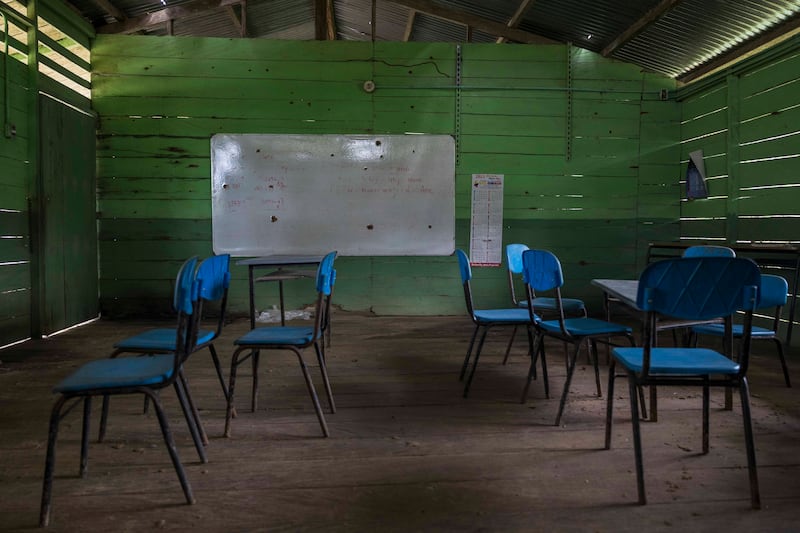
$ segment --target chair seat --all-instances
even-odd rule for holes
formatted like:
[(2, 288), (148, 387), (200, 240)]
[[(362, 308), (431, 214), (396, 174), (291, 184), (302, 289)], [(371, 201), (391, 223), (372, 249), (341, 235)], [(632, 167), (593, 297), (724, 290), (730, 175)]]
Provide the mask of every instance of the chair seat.
[(312, 342), (314, 335), (314, 328), (309, 326), (291, 326), (283, 327), (276, 326), (270, 327), (255, 328), (233, 342), (237, 345), (257, 346), (272, 345), (287, 345), (302, 346)]
[[(710, 374), (731, 375), (739, 374), (739, 364), (714, 350), (702, 348), (679, 348), (655, 348), (651, 350), (650, 374), (675, 375), (689, 376)], [(626, 369), (637, 373), (642, 371), (643, 348), (614, 348), (613, 355)]]
[(97, 389), (149, 386), (157, 385), (170, 379), (174, 371), (173, 354), (161, 354), (152, 356), (136, 357), (121, 357), (110, 359), (102, 359), (90, 362), (82, 366), (54, 387), (53, 391), (59, 393), (73, 393)]
[[(705, 334), (717, 336), (724, 336), (724, 324), (707, 324), (709, 325), (694, 326), (692, 329), (693, 332), (699, 334)], [(772, 330), (756, 326), (752, 326), (751, 336), (754, 338), (770, 338), (775, 337), (775, 332)], [(732, 330), (733, 337), (741, 337), (743, 333), (743, 325), (739, 324), (734, 324)]]
[[(580, 337), (609, 334), (618, 334), (622, 335), (632, 333), (632, 328), (625, 326), (591, 318), (569, 318), (564, 321), (565, 328), (571, 335)], [(539, 326), (545, 331), (558, 334), (562, 331), (558, 320), (540, 321)]]
[[(583, 301), (578, 299), (562, 298), (562, 307), (566, 315), (582, 314), (585, 310), (585, 305)], [(557, 299), (552, 297), (536, 297), (534, 300), (534, 308), (541, 311), (558, 311)], [(527, 309), (527, 300), (518, 302), (519, 307)]]
[[(170, 352), (176, 350), (176, 334), (175, 329), (163, 328), (148, 330), (136, 335), (122, 340), (114, 344), (114, 348), (127, 350), (138, 351)], [(200, 330), (198, 333), (197, 346), (201, 345), (213, 340), (215, 331)]]
[[(530, 316), (526, 306), (526, 309), (520, 308), (494, 309), (482, 310), (475, 310), (473, 314), (478, 323), (482, 325), (511, 324), (519, 324), (521, 325), (530, 323)], [(537, 321), (539, 320), (537, 316)]]

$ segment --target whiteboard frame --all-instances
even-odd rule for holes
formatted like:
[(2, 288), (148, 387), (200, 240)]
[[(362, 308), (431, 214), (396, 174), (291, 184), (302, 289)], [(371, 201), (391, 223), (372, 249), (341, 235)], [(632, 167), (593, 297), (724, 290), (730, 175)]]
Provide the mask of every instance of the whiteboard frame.
[(448, 135), (236, 134), (216, 134), (211, 139), (212, 236), (214, 253), (245, 257), (281, 254), (323, 254), (335, 249), (343, 256), (443, 256), (452, 254), (455, 248), (455, 141)]

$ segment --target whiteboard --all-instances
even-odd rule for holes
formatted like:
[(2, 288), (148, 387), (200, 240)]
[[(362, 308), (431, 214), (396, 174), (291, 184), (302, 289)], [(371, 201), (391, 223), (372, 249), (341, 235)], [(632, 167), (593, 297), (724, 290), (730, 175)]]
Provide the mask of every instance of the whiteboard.
[(336, 249), (340, 255), (362, 256), (371, 255), (451, 255), (455, 246), (455, 140), (449, 135), (340, 135), (216, 134), (211, 138), (212, 207), (213, 249), (216, 254), (228, 253), (234, 256), (260, 256), (276, 254), (323, 254)]

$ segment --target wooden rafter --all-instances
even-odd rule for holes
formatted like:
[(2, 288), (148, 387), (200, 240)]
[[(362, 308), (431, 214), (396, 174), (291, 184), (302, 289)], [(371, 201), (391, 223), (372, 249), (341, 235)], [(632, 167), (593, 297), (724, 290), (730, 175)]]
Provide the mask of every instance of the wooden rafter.
[(92, 0), (97, 6), (118, 21), (123, 21), (128, 19), (125, 13), (109, 0)]
[(459, 10), (444, 7), (429, 0), (392, 0), (393, 3), (407, 7), (416, 11), (471, 27), (476, 30), (506, 38), (510, 40), (528, 44), (552, 44), (558, 42), (551, 39), (514, 28), (510, 28), (505, 24), (487, 19)]
[(239, 13), (236, 12), (235, 6), (230, 5), (225, 7), (224, 9), (231, 19), (237, 31), (242, 38), (247, 37), (246, 14), (246, 4), (245, 0), (242, 0)]
[[(536, 0), (523, 0), (520, 4), (515, 12), (509, 20), (506, 25), (509, 28), (518, 28), (521, 21), (525, 14), (533, 4)], [(497, 39), (496, 43), (503, 43), (507, 41), (507, 38), (501, 36)]]
[(416, 10), (410, 8), (403, 37), (403, 42), (408, 42), (410, 39), (412, 34), (413, 28), (414, 23), (416, 18)]
[(196, 1), (184, 3), (179, 6), (170, 7), (141, 16), (102, 26), (96, 29), (97, 33), (133, 33), (157, 25), (164, 24), (168, 21), (178, 19), (206, 11), (218, 9), (237, 4), (242, 0), (196, 0)]
[(646, 13), (618, 36), (608, 45), (602, 50), (601, 54), (606, 57), (610, 55), (616, 50), (632, 39), (647, 28), (651, 24), (657, 20), (664, 14), (675, 7), (684, 0), (661, 0), (661, 2)]

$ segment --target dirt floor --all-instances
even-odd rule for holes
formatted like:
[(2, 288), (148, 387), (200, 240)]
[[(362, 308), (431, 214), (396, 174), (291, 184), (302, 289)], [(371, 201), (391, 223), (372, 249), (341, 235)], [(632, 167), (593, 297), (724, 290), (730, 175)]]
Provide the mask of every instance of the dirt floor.
[[(800, 531), (800, 407), (796, 389), (786, 388), (771, 343), (756, 344), (751, 379), (756, 444), (763, 509), (751, 511), (739, 401), (731, 412), (722, 410), (722, 392), (712, 393), (711, 453), (701, 455), (699, 390), (660, 389), (659, 421), (642, 424), (648, 506), (637, 505), (627, 390), (624, 381), (618, 382), (612, 450), (603, 450), (604, 399), (595, 397), (593, 371), (582, 355), (561, 428), (552, 426), (565, 375), (561, 345), (549, 344), (551, 399), (544, 398), (541, 380), (533, 384), (526, 405), (518, 403), (528, 366), (525, 342), (517, 342), (508, 365), (500, 363), (508, 332), (499, 330), (488, 341), (469, 398), (464, 400), (458, 375), (472, 328), (466, 317), (374, 317), (336, 311), (328, 364), (338, 411), (327, 415), (332, 437), (323, 439), (296, 360), (289, 352), (262, 355), (259, 409), (253, 414), (248, 408), (249, 366), (243, 367), (237, 387), (237, 409), (231, 438), (222, 438), (225, 404), (207, 352), (194, 354), (186, 368), (209, 438), (207, 465), (199, 462), (172, 389), (161, 394), (198, 503), (187, 506), (152, 412), (143, 416), (140, 396), (113, 401), (107, 440), (90, 446), (88, 476), (78, 479), (80, 409), (65, 417), (59, 437), (51, 531), (458, 531)], [(0, 352), (0, 531), (37, 530), (49, 413), (55, 398), (50, 388), (83, 362), (108, 355), (114, 341), (157, 323), (103, 320), (45, 340), (28, 342)], [(227, 374), (234, 339), (249, 329), (247, 319), (231, 322), (217, 345)], [(800, 358), (795, 350), (788, 357), (796, 387), (800, 387)], [(96, 402), (93, 435), (100, 407)]]

